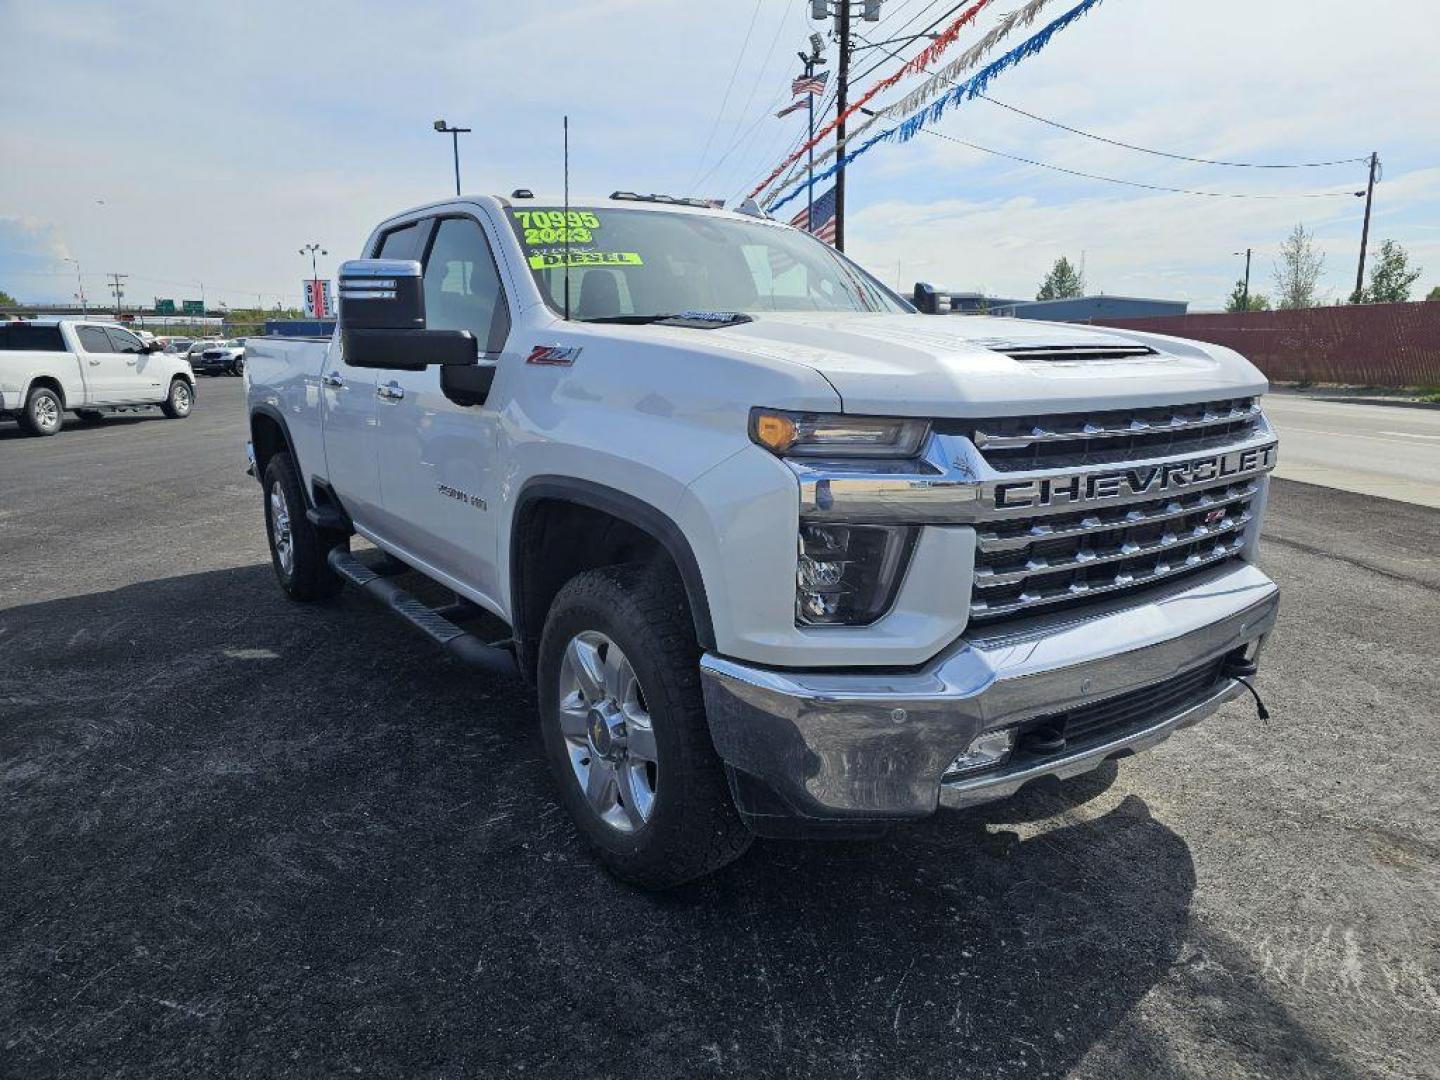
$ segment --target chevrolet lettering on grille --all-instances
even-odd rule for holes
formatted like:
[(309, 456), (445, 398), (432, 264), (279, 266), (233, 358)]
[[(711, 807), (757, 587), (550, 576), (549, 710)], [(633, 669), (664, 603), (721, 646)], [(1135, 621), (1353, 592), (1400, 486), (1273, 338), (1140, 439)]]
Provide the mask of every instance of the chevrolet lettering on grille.
[(1152, 494), (1157, 495), (1182, 490), (1191, 486), (1247, 476), (1270, 470), (1275, 466), (1276, 443), (1186, 461), (1133, 467), (1107, 472), (1079, 473), (1067, 476), (1027, 479), (996, 483), (993, 488), (993, 505), (996, 510), (1085, 505)]

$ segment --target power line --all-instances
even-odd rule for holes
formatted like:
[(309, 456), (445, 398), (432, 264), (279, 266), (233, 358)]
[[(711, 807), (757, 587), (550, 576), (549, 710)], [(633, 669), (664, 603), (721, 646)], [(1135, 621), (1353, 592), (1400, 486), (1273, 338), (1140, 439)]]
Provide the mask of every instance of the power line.
[(761, 6), (762, 0), (756, 0), (748, 27), (727, 84), (720, 107), (714, 119), (706, 143), (696, 167), (696, 174), (703, 167), (716, 131), (727, 107), (730, 94), (747, 50)]
[(926, 128), (925, 133), (981, 152), (1027, 164), (1079, 177), (1154, 191), (1218, 198), (1281, 199), (1355, 197), (1357, 192), (1265, 193), (1216, 192), (1161, 186), (1080, 171), (992, 149)]
[[(1314, 168), (1364, 162), (1368, 162), (1369, 156), (1318, 162), (1284, 163), (1262, 163), (1240, 162), (1202, 158), (1157, 150), (1094, 134), (1027, 111), (1000, 101), (981, 93), (978, 98), (991, 104), (1053, 127), (1103, 143), (1139, 152), (1180, 161), (1238, 168), (1273, 169)], [(953, 85), (951, 80), (943, 80)]]

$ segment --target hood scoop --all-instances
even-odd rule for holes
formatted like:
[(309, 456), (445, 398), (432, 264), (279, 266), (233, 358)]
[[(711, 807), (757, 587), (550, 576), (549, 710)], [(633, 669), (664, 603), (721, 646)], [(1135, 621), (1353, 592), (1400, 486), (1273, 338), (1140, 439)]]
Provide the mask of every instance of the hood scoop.
[(1053, 345), (1045, 346), (1012, 344), (1003, 342), (983, 342), (983, 347), (1002, 353), (1019, 362), (1033, 364), (1090, 364), (1109, 361), (1130, 361), (1139, 358), (1160, 356), (1155, 350), (1145, 345), (1125, 343), (1094, 343), (1071, 345)]

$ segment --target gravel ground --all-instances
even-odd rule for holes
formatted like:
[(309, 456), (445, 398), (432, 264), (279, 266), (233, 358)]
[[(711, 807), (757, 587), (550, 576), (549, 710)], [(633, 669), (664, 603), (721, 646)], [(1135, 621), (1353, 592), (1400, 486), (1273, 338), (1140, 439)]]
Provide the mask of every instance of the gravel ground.
[(242, 392), (237, 380), (204, 380), (190, 420), (119, 419), (38, 441), (0, 427), (0, 1076), (468, 1076), (1139, 1077), (1440, 1077), (1440, 681), (1439, 512), (1290, 483), (1274, 484), (1264, 563), (1285, 589), (1285, 606), (1260, 683), (1275, 718), (1265, 726), (1242, 701), (1151, 753), (1072, 784), (1035, 787), (1009, 803), (941, 816), (867, 844), (762, 843), (717, 877), (659, 897), (630, 891), (594, 867), (553, 797), (527, 693), (480, 680), (359, 597), (307, 608), (282, 599), (265, 557), (257, 486), (242, 474)]

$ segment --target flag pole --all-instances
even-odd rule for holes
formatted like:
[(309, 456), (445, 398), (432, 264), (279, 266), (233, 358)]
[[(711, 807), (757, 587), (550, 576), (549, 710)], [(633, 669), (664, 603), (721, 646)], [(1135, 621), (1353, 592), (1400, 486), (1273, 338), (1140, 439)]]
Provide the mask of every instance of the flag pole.
[[(813, 213), (814, 149), (813, 145), (814, 135), (814, 106), (815, 96), (812, 89), (807, 93), (808, 141), (812, 144), (809, 149), (808, 170), (806, 231), (813, 234)], [(807, 78), (813, 77), (814, 61), (813, 57), (805, 60), (805, 73)]]

